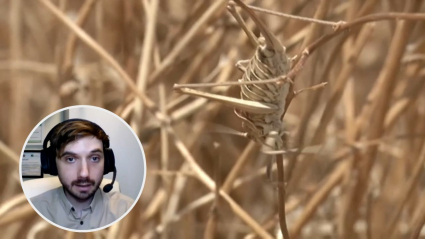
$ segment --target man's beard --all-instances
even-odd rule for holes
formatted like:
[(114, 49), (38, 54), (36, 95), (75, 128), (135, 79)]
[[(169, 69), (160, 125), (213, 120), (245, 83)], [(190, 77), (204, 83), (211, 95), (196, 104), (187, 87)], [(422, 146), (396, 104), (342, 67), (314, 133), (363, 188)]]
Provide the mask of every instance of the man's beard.
[[(94, 181), (88, 178), (84, 179), (79, 179), (71, 182), (71, 184), (64, 184), (59, 176), (59, 179), (68, 195), (69, 195), (78, 201), (84, 201), (93, 197), (99, 187), (100, 184), (102, 180), (101, 180), (97, 183)], [(82, 184), (88, 184), (92, 185), (91, 190), (89, 191), (78, 191), (76, 185), (80, 185)]]

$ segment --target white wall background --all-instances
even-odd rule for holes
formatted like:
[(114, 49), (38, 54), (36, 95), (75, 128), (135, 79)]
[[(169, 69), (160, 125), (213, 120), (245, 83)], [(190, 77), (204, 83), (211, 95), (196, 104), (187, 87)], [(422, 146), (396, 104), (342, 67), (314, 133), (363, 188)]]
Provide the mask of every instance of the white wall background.
[[(110, 141), (110, 148), (113, 149), (115, 157), (115, 163), (117, 170), (117, 175), (116, 180), (119, 182), (122, 193), (136, 200), (142, 186), (146, 174), (144, 153), (143, 153), (138, 140), (125, 122), (110, 112), (97, 108), (80, 107), (69, 109), (69, 119), (76, 118), (80, 118), (89, 120), (97, 124), (109, 135)], [(103, 177), (112, 179), (113, 173), (109, 173)]]
[[(139, 145), (139, 141), (125, 121), (112, 113), (106, 110), (93, 107), (72, 107), (68, 109), (69, 119), (78, 118), (89, 120), (97, 124), (109, 135), (110, 143), (110, 148), (113, 149), (115, 157), (115, 163), (117, 170), (117, 176), (115, 180), (119, 182), (121, 194), (122, 193), (136, 200), (144, 181), (146, 173), (145, 162), (145, 157), (143, 152)], [(43, 141), (50, 129), (51, 129), (58, 123), (62, 121), (59, 116), (60, 112), (45, 120), (42, 127), (42, 133)], [(25, 148), (27, 150), (42, 150), (42, 144), (27, 144)], [(112, 179), (113, 174), (112, 172), (104, 176), (104, 178)], [(58, 177), (44, 174), (44, 177)], [(23, 181), (30, 180), (24, 177)]]

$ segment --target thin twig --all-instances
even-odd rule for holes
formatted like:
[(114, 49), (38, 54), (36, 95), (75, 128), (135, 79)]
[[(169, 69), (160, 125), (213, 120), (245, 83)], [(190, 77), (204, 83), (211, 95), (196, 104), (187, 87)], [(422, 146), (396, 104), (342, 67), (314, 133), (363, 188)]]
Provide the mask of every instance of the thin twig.
[[(166, 131), (165, 125), (164, 124), (161, 128), (161, 170), (166, 171), (168, 170), (169, 166), (169, 142), (168, 135)], [(166, 115), (166, 95), (165, 88), (164, 84), (160, 83), (159, 87), (160, 109), (163, 114)], [(169, 198), (169, 192), (171, 187), (171, 183), (170, 179), (164, 176), (163, 175), (162, 182), (165, 194), (165, 198)], [(162, 206), (161, 219), (161, 223), (164, 224), (166, 219), (167, 211), (166, 213), (167, 208), (165, 202)], [(168, 233), (169, 232), (165, 231), (162, 234), (162, 238), (164, 239), (168, 238)]]
[(215, 142), (214, 144), (214, 148), (218, 155), (214, 163), (214, 178), (215, 182), (214, 201), (211, 207), (209, 218), (207, 224), (204, 235), (204, 238), (208, 239), (212, 239), (215, 238), (215, 233), (217, 225), (219, 208), (219, 201), (220, 197), (219, 190), (221, 186), (220, 179), (220, 146), (219, 144)]
[(300, 21), (304, 21), (312, 23), (316, 23), (318, 24), (334, 26), (338, 24), (338, 22), (335, 22), (322, 20), (311, 18), (303, 17), (290, 14), (287, 14), (270, 10), (254, 6), (250, 5), (248, 5), (248, 7), (255, 11), (261, 12), (280, 17), (298, 20)]
[[(145, 7), (145, 11), (146, 19), (145, 18), (146, 26), (146, 30), (144, 36), (143, 44), (143, 48), (141, 53), (139, 65), (139, 72), (137, 78), (137, 88), (139, 92), (144, 93), (146, 88), (148, 76), (150, 70), (153, 46), (155, 38), (156, 22), (157, 14), (159, 6), (159, 0), (152, 0), (149, 9)], [(132, 127), (139, 136), (140, 133), (140, 126), (142, 122), (143, 116), (143, 106), (141, 101), (136, 98), (134, 109), (134, 113), (131, 122)], [(146, 0), (142, 0), (145, 4), (143, 5), (149, 5)]]

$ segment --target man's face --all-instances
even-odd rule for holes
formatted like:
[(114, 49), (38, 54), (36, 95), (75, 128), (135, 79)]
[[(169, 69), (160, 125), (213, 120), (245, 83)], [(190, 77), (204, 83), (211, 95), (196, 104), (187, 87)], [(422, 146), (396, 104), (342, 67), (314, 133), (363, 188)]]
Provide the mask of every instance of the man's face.
[(87, 136), (68, 143), (57, 158), (56, 161), (59, 179), (68, 194), (79, 201), (84, 201), (92, 197), (100, 185), (103, 178), (104, 164), (104, 154), (102, 141), (93, 136)]

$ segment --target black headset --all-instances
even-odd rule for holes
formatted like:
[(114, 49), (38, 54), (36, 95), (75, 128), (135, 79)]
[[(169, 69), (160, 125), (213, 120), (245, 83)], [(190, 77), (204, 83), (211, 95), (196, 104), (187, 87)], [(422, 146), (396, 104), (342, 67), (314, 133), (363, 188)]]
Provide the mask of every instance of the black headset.
[[(100, 126), (93, 122), (87, 120), (81, 119), (70, 119), (62, 122), (53, 127), (46, 136), (43, 142), (43, 148), (41, 151), (41, 168), (43, 173), (48, 174), (54, 175), (58, 175), (56, 163), (56, 149), (51, 145), (47, 148), (47, 144), (51, 139), (52, 134), (56, 131), (57, 127), (58, 128), (69, 122), (79, 121), (86, 122), (90, 123), (96, 128), (106, 134), (104, 130)], [(115, 180), (117, 171), (115, 165), (115, 159), (113, 151), (109, 146), (109, 140), (105, 141), (107, 142), (103, 142), (104, 160), (104, 170), (103, 175), (110, 173), (108, 172), (113, 172), (113, 178), (111, 183), (107, 184), (103, 187), (103, 191), (107, 193), (111, 191), (113, 187)]]

